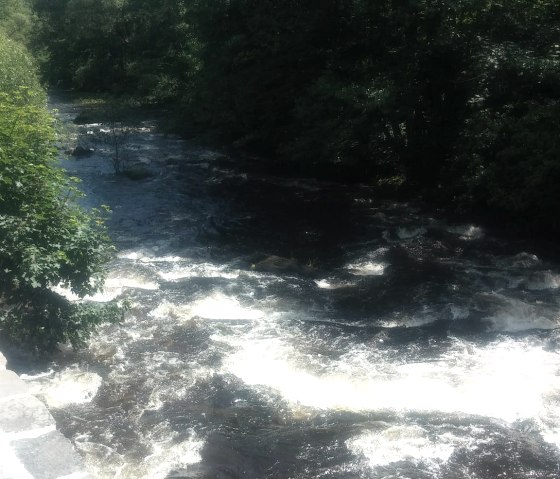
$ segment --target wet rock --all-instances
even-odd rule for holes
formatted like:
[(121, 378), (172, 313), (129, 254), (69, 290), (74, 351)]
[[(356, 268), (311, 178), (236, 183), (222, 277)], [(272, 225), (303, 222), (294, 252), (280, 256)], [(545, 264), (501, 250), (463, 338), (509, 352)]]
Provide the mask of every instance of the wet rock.
[[(65, 438), (58, 431), (54, 431), (37, 438), (19, 440), (12, 444), (17, 457), (25, 466), (35, 479), (53, 479), (79, 473), (82, 471), (80, 458), (73, 448), (69, 440)], [(82, 473), (80, 477), (85, 477)]]
[(0, 399), (8, 398), (12, 396), (23, 395), (28, 393), (29, 389), (26, 384), (25, 385), (13, 371), (3, 370), (0, 375)]
[(3, 402), (0, 412), (0, 431), (7, 433), (16, 433), (23, 431), (46, 428), (50, 428), (55, 429), (55, 421), (42, 402), (32, 395), (27, 395), (23, 397), (16, 397)]
[(252, 269), (259, 272), (278, 273), (293, 273), (306, 275), (315, 273), (317, 269), (313, 265), (300, 263), (297, 259), (282, 257), (274, 255), (270, 255), (264, 259), (252, 265)]
[(93, 149), (85, 147), (81, 145), (78, 145), (72, 150), (70, 154), (73, 156), (78, 157), (83, 157), (91, 155), (94, 151)]
[[(29, 477), (36, 479), (55, 479), (61, 477), (74, 477), (82, 479), (91, 478), (84, 472), (80, 456), (76, 452), (69, 440), (64, 437), (56, 428), (55, 420), (43, 403), (30, 393), (30, 389), (14, 372), (0, 368), (0, 434), (2, 441), (2, 450), (0, 454), (0, 477), (4, 478)], [(0, 359), (4, 358), (0, 353)]]

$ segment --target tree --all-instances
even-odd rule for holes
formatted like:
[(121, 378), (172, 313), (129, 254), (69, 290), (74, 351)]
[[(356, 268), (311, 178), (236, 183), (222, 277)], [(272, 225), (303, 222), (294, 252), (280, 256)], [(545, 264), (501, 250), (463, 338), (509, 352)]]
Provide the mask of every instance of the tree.
[(39, 17), (44, 20), (39, 43), (48, 45), (50, 78), (69, 86), (131, 94), (143, 100), (168, 107), (182, 131), (209, 129), (218, 132), (218, 140), (283, 164), (285, 171), (391, 185), (463, 209), (494, 210), (516, 222), (537, 228), (560, 227), (545, 198), (558, 198), (556, 183), (557, 131), (556, 113), (560, 95), (560, 11), (555, 0), (379, 0), (161, 0), (53, 0), (35, 3)]
[(27, 0), (3, 0), (0, 3), (0, 32), (12, 39), (19, 42), (24, 43), (29, 40), (29, 35), (33, 23), (33, 19), (31, 7)]
[(118, 318), (119, 309), (115, 304), (103, 309), (73, 304), (53, 292), (52, 287), (60, 283), (71, 288), (73, 292), (82, 297), (96, 291), (102, 286), (104, 273), (103, 265), (113, 252), (99, 211), (86, 212), (77, 205), (76, 200), (80, 195), (71, 178), (67, 178), (56, 164), (55, 136), (53, 122), (46, 108), (46, 97), (38, 82), (32, 59), (22, 46), (0, 34), (0, 328), (13, 339), (31, 344), (40, 349), (52, 349), (60, 342), (69, 342), (76, 346), (83, 344), (95, 326), (105, 320)]

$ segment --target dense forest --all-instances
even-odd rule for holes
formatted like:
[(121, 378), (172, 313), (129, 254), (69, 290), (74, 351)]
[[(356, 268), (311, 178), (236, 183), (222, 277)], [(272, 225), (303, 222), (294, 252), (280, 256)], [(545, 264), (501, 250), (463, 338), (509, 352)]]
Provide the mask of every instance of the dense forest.
[(319, 1), (185, 0), (53, 0), (34, 2), (36, 27), (31, 41), (50, 85), (90, 92), (111, 92), (168, 108), (178, 130), (186, 134), (212, 130), (223, 143), (258, 154), (296, 174), (331, 177), (377, 184), (384, 190), (418, 193), (464, 211), (490, 212), (530, 233), (558, 232), (560, 166), (558, 137), (560, 112), (560, 10), (554, 0), (500, 2), (495, 0), (323, 0)]

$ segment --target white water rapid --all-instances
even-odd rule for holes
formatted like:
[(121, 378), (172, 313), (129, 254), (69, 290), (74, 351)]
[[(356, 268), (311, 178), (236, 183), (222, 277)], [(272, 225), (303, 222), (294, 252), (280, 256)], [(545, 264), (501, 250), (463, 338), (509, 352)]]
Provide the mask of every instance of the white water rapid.
[[(65, 167), (81, 179), (90, 204), (108, 204), (114, 211), (109, 227), (120, 253), (110, 266), (105, 291), (88, 300), (128, 299), (133, 307), (123, 324), (104, 326), (85, 351), (60, 353), (52, 363), (23, 376), (49, 405), (60, 426), (82, 454), (93, 477), (103, 479), (225, 478), (262, 479), (372, 478), (395, 479), (551, 479), (560, 477), (560, 264), (544, 246), (498, 239), (493, 232), (466, 222), (449, 223), (422, 206), (379, 201), (367, 187), (284, 179), (263, 174), (244, 163), (156, 134), (148, 122), (127, 136), (127, 151), (154, 174), (141, 182), (113, 175), (104, 125), (85, 125), (77, 130), (95, 151), (90, 157), (65, 162)], [(71, 104), (59, 103), (60, 116), (68, 121), (76, 112)]]

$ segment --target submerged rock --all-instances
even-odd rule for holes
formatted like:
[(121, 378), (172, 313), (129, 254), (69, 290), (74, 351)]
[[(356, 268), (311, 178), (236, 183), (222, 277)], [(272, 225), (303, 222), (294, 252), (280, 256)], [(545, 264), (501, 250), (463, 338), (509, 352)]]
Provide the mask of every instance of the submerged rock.
[(293, 273), (306, 275), (315, 273), (318, 269), (310, 264), (302, 264), (297, 259), (282, 257), (274, 255), (270, 255), (264, 259), (252, 265), (251, 268), (256, 271), (272, 273)]
[(153, 172), (143, 166), (137, 166), (125, 169), (121, 174), (126, 177), (132, 180), (136, 181), (146, 179), (155, 176)]

